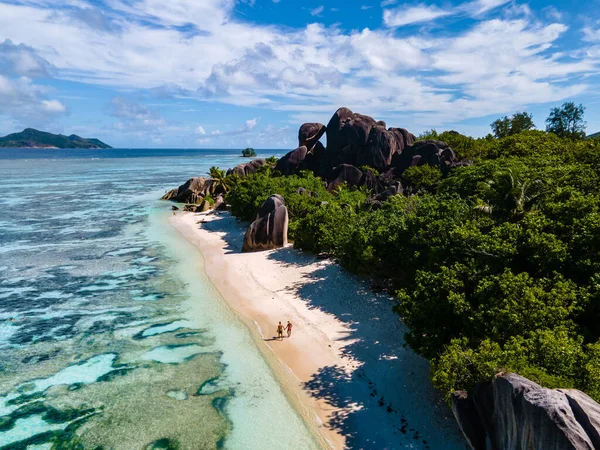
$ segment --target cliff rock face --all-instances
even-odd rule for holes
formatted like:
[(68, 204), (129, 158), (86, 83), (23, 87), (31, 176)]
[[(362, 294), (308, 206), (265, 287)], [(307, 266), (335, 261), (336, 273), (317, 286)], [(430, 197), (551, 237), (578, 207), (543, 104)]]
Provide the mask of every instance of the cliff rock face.
[(170, 191), (163, 195), (162, 200), (170, 200), (185, 203), (199, 203), (207, 195), (211, 195), (215, 193), (216, 184), (215, 180), (209, 178), (195, 177), (190, 179), (185, 183), (177, 188)]
[(289, 219), (287, 210), (283, 197), (275, 194), (270, 196), (263, 204), (259, 210), (256, 218), (252, 223), (245, 234), (242, 252), (247, 252), (273, 249), (287, 245), (287, 239)]
[(492, 381), (480, 384), (471, 395), (463, 391), (455, 392), (452, 399), (452, 410), (462, 431), (473, 450), (587, 450), (600, 449), (600, 405), (580, 391), (567, 389), (547, 389), (519, 375), (507, 373), (499, 373)]

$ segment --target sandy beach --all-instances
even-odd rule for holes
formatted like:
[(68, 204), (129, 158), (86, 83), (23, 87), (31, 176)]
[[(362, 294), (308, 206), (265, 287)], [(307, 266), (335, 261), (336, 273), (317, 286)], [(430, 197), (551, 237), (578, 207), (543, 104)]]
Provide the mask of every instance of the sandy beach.
[[(428, 378), (429, 363), (403, 345), (403, 334), (406, 329), (399, 317), (391, 312), (393, 299), (386, 295), (371, 293), (368, 284), (347, 273), (336, 264), (295, 250), (291, 247), (258, 253), (240, 253), (247, 224), (238, 221), (228, 213), (205, 213), (199, 214), (178, 212), (171, 220), (172, 225), (190, 242), (200, 250), (205, 260), (205, 271), (226, 301), (250, 327), (292, 402), (307, 422), (318, 433), (325, 448), (362, 448), (465, 449), (466, 445), (448, 407), (433, 388)], [(285, 324), (289, 319), (294, 325), (292, 338), (276, 339), (276, 328), (279, 321)]]

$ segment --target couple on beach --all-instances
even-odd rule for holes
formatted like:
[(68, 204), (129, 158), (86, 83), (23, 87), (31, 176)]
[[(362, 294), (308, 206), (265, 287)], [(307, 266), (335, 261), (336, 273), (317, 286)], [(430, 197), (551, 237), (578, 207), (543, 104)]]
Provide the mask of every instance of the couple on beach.
[(291, 337), (292, 329), (292, 323), (289, 321), (287, 321), (287, 326), (286, 324), (285, 328), (280, 321), (277, 328), (277, 331), (278, 339), (283, 339), (283, 334), (284, 328), (287, 330), (287, 334), (288, 338)]

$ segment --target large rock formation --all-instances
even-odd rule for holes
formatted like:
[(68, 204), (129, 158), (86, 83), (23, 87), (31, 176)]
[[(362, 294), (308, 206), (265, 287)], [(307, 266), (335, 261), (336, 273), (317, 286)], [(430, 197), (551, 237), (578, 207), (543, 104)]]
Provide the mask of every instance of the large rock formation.
[(226, 173), (227, 176), (234, 174), (242, 177), (256, 173), (258, 170), (266, 164), (266, 159), (259, 158), (246, 163), (242, 163), (233, 168), (228, 169)]
[(585, 450), (600, 449), (600, 405), (580, 391), (568, 389), (547, 389), (519, 375), (507, 373), (499, 373), (492, 381), (480, 384), (471, 394), (459, 390), (453, 395), (452, 410), (471, 448), (475, 450)]
[(377, 122), (371, 117), (353, 112), (347, 108), (339, 108), (327, 124), (327, 155), (330, 166), (334, 167), (342, 163), (358, 166), (367, 165), (378, 170), (383, 171), (391, 166), (393, 155), (400, 153), (404, 148), (413, 144), (416, 138), (406, 130), (397, 128), (386, 129), (386, 124), (382, 121)]
[(280, 195), (274, 194), (269, 197), (263, 204), (259, 210), (256, 218), (252, 223), (245, 234), (242, 252), (247, 252), (265, 250), (281, 247), (287, 245), (288, 224), (289, 224), (288, 212), (284, 200)]
[(205, 196), (214, 194), (217, 188), (217, 184), (215, 180), (210, 178), (195, 177), (190, 179), (185, 183), (177, 188), (166, 193), (160, 198), (163, 200), (170, 200), (185, 203), (199, 203)]

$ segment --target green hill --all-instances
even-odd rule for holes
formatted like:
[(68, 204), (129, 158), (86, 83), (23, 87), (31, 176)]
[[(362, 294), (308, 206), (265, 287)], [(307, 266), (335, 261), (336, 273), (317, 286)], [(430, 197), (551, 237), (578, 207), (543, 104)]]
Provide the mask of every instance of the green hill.
[(66, 136), (59, 134), (54, 134), (37, 130), (31, 128), (27, 128), (21, 132), (10, 134), (4, 137), (0, 137), (0, 147), (21, 148), (78, 148), (95, 149), (97, 148), (104, 149), (112, 147), (97, 139), (89, 138), (85, 138), (75, 135)]

